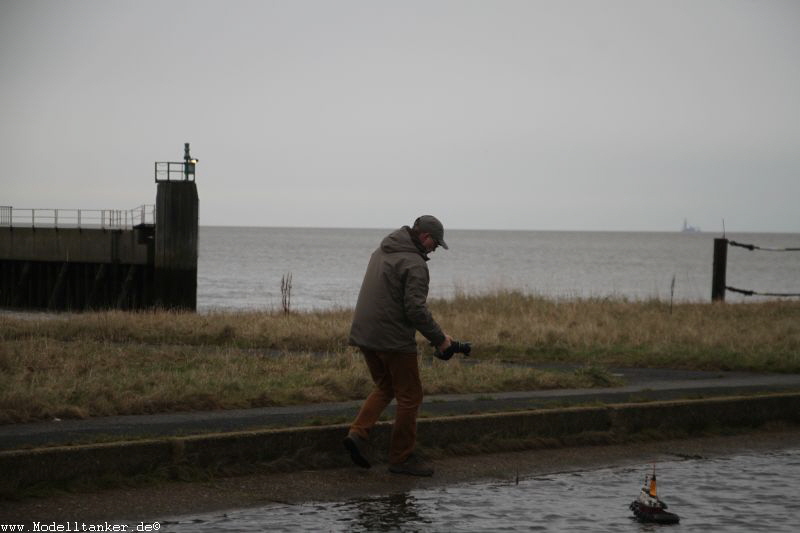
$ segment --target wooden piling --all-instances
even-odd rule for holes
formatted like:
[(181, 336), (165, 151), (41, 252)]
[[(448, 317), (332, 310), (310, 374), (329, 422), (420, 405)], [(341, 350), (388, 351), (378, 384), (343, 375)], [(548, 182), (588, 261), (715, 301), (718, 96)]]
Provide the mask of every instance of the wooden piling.
[(713, 272), (712, 281), (712, 302), (720, 301), (724, 303), (726, 288), (726, 277), (727, 255), (729, 241), (725, 238), (715, 238), (714, 243)]

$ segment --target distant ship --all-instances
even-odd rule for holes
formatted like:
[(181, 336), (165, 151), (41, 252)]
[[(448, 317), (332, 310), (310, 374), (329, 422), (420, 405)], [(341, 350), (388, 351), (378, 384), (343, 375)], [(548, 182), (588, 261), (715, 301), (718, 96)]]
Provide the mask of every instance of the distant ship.
[(684, 221), (682, 231), (684, 233), (698, 233), (701, 231), (699, 227), (693, 226), (688, 225), (687, 220), (688, 219), (684, 219)]

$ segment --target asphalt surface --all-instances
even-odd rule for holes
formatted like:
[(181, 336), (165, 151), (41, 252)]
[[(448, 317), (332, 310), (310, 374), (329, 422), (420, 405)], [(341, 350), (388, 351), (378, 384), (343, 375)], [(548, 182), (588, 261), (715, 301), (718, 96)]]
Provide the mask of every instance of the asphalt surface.
[[(609, 370), (623, 379), (625, 386), (609, 388), (575, 389), (427, 396), (421, 409), (422, 416), (448, 416), (587, 404), (635, 402), (777, 392), (800, 391), (800, 374), (758, 374), (738, 372), (711, 372), (657, 369), (618, 368)], [(138, 438), (172, 436), (290, 427), (323, 423), (340, 423), (354, 417), (362, 402), (348, 402), (235, 410), (101, 417), (79, 420), (60, 420), (0, 426), (0, 450), (7, 450)], [(393, 415), (393, 405), (386, 412)]]

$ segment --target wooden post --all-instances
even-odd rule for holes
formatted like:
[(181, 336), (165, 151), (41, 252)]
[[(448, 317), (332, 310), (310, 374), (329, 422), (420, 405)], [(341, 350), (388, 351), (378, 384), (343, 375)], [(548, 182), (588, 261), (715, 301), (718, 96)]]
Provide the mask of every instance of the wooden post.
[(712, 283), (712, 302), (717, 301), (724, 302), (726, 289), (726, 271), (727, 261), (728, 239), (724, 238), (715, 238), (714, 243), (713, 272)]
[(61, 266), (49, 298), (47, 308), (50, 310), (57, 308), (63, 308), (63, 300), (60, 299), (60, 295), (64, 286), (66, 274), (69, 267), (69, 262), (62, 262)]
[(101, 282), (104, 281), (105, 275), (106, 263), (101, 263), (96, 267), (94, 281), (91, 289), (86, 300), (85, 309), (90, 310), (92, 309), (97, 298), (98, 293), (101, 291)]
[(116, 302), (116, 309), (123, 309), (133, 307), (126, 305), (126, 300), (128, 299), (128, 295), (136, 273), (137, 267), (134, 263), (128, 269), (127, 275), (123, 283)]
[(15, 307), (29, 305), (31, 300), (29, 286), (29, 279), (31, 268), (31, 261), (25, 261), (20, 275), (15, 287), (15, 291), (12, 298), (12, 307)]

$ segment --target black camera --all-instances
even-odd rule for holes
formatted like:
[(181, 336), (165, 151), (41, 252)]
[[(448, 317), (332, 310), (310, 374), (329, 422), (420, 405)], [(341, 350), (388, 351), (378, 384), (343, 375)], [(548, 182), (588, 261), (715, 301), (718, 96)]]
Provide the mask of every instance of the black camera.
[(442, 360), (449, 360), (455, 353), (461, 353), (465, 356), (469, 356), (471, 352), (471, 343), (453, 340), (448, 348), (442, 352), (437, 347), (433, 355)]

